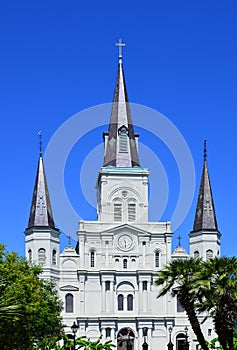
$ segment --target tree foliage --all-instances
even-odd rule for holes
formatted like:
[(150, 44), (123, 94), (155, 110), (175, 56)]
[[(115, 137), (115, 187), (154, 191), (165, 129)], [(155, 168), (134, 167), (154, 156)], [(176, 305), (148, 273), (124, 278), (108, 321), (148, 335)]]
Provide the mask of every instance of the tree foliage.
[(23, 350), (31, 348), (34, 342), (38, 342), (45, 345), (51, 338), (58, 339), (61, 334), (61, 319), (60, 314), (62, 307), (60, 299), (58, 297), (54, 284), (50, 281), (46, 281), (39, 278), (41, 271), (40, 266), (34, 266), (14, 252), (8, 253), (3, 245), (0, 245), (0, 291), (1, 295), (0, 304), (0, 348), (9, 349), (19, 349)]
[(225, 257), (221, 258), (216, 257), (205, 262), (200, 259), (195, 259), (191, 258), (186, 260), (178, 259), (173, 261), (158, 272), (158, 277), (154, 284), (162, 287), (158, 295), (159, 298), (170, 291), (178, 298), (186, 312), (193, 330), (202, 349), (207, 350), (208, 346), (203, 335), (198, 316), (204, 313), (213, 318), (215, 330), (218, 336), (218, 340), (224, 350), (234, 350), (234, 328), (237, 317), (237, 257), (229, 258)]
[[(80, 349), (83, 350), (110, 350), (114, 347), (116, 347), (112, 342), (111, 340), (107, 341), (103, 343), (101, 340), (102, 336), (97, 339), (96, 341), (92, 341), (84, 336), (82, 336), (75, 339), (75, 346), (76, 350)], [(72, 350), (74, 346), (74, 341), (70, 339), (67, 335), (63, 335), (63, 344), (62, 346), (58, 344), (52, 344), (52, 346), (48, 346), (42, 349), (37, 346), (33, 349), (38, 350)]]
[(203, 263), (201, 259), (195, 259), (191, 258), (186, 260), (181, 259), (173, 260), (170, 264), (165, 266), (162, 270), (158, 272), (158, 277), (156, 281), (155, 280), (155, 285), (160, 286), (162, 285), (163, 287), (159, 293), (158, 298), (165, 295), (168, 291), (172, 291), (173, 295), (176, 295), (186, 312), (194, 332), (203, 350), (208, 350), (208, 348), (204, 336), (202, 332), (201, 327), (196, 310), (195, 306), (196, 300), (196, 289), (200, 283), (200, 272), (202, 264)]
[(218, 335), (218, 339), (223, 349), (234, 349), (234, 328), (237, 317), (237, 258), (234, 257), (230, 258), (225, 257), (221, 258), (216, 258), (208, 260), (203, 266), (202, 273), (202, 278), (207, 281), (205, 288), (199, 289), (202, 297), (201, 302), (197, 309), (200, 312), (207, 312), (213, 319), (215, 330)]

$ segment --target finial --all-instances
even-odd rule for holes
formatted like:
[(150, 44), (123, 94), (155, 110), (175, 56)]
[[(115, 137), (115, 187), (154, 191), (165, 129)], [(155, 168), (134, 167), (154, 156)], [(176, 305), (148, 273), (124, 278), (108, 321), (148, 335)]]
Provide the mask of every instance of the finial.
[(177, 237), (178, 241), (178, 246), (181, 246), (181, 241), (182, 237), (180, 235)]
[(119, 63), (122, 63), (122, 47), (126, 46), (125, 45), (125, 43), (123, 43), (121, 38), (120, 38), (118, 43), (114, 44), (119, 47)]
[(40, 156), (42, 156), (42, 131), (38, 131), (39, 139), (40, 152)]
[(206, 161), (207, 155), (206, 141), (206, 139), (204, 139), (204, 161)]

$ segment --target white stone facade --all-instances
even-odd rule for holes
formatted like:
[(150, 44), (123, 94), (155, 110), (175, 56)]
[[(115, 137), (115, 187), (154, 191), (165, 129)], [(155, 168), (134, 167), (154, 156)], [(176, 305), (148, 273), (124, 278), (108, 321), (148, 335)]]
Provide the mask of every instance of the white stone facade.
[[(153, 286), (158, 270), (175, 258), (181, 258), (185, 259), (189, 256), (181, 246), (177, 247), (172, 255), (172, 233), (170, 227), (170, 222), (148, 222), (148, 186), (149, 170), (138, 166), (130, 167), (105, 166), (100, 169), (96, 186), (97, 196), (97, 221), (80, 221), (78, 233), (78, 243), (75, 249), (69, 244), (59, 255), (59, 232), (54, 228), (37, 226), (34, 222), (34, 215), (31, 213), (31, 221), (33, 226), (26, 229), (26, 255), (30, 260), (43, 265), (43, 278), (52, 279), (56, 281), (60, 295), (64, 303), (64, 309), (62, 315), (66, 333), (71, 334), (71, 326), (75, 320), (79, 326), (77, 336), (86, 336), (92, 340), (97, 339), (102, 333), (103, 341), (110, 339), (122, 350), (126, 349), (127, 341), (126, 334), (130, 328), (130, 339), (134, 350), (141, 350), (145, 339), (150, 350), (165, 350), (171, 337), (175, 350), (184, 350), (185, 327), (188, 326), (188, 335), (191, 349), (196, 350), (195, 337), (192, 332), (186, 314), (178, 303), (176, 298), (169, 294), (157, 300), (158, 287)], [(190, 233), (190, 252), (192, 257), (198, 251), (203, 258), (207, 255), (207, 251), (211, 250), (214, 255), (219, 255), (219, 234), (216, 230), (204, 232), (200, 230)], [(213, 339), (213, 327), (210, 321), (206, 321), (203, 329), (206, 339)], [(130, 142), (134, 153), (135, 145), (135, 136)], [(115, 141), (110, 138), (110, 146), (112, 150)], [(118, 79), (123, 79), (121, 66)], [(108, 134), (105, 138), (105, 153), (108, 140)], [(42, 184), (46, 186), (46, 180), (43, 176)], [(171, 326), (172, 332), (168, 333)], [(35, 201), (37, 205), (37, 193)]]

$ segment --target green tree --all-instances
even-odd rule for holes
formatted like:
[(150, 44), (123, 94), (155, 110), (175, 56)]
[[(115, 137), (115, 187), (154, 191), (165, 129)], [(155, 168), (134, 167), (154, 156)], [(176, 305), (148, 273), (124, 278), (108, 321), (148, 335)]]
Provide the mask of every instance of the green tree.
[(180, 259), (174, 260), (169, 264), (164, 267), (160, 272), (159, 270), (155, 284), (157, 286), (163, 286), (158, 295), (158, 298), (165, 295), (170, 291), (174, 294), (176, 294), (181, 304), (185, 310), (193, 330), (197, 338), (197, 339), (203, 350), (208, 350), (208, 347), (201, 329), (196, 310), (197, 292), (196, 294), (197, 288), (201, 283), (205, 284), (205, 281), (200, 281), (200, 272), (202, 268), (203, 263), (201, 259), (195, 259), (191, 258), (186, 260)]
[(5, 249), (4, 245), (0, 244), (0, 279), (2, 282), (0, 286), (1, 298), (0, 306), (3, 310), (8, 310), (7, 314), (0, 309), (0, 349), (16, 349), (27, 350), (31, 348), (35, 342), (43, 345), (50, 341), (53, 337), (56, 341), (61, 335), (61, 319), (60, 315), (62, 307), (61, 301), (58, 296), (54, 285), (51, 281), (47, 281), (40, 279), (41, 269), (39, 266), (33, 266), (15, 252), (9, 253)]
[(224, 350), (228, 349), (233, 350), (234, 348), (234, 329), (237, 316), (237, 258), (235, 257), (230, 258), (226, 257), (217, 258), (217, 257), (204, 262), (203, 266), (201, 278), (206, 280), (207, 282), (199, 291), (202, 301), (197, 309), (200, 312), (208, 312), (208, 315), (212, 316), (216, 332), (218, 336), (218, 340)]
[(233, 350), (235, 347), (234, 328), (237, 317), (237, 257), (229, 258), (225, 257), (221, 258), (216, 257), (205, 262), (199, 259), (195, 259), (191, 258), (186, 260), (178, 259), (165, 266), (162, 270), (158, 272), (158, 277), (155, 283), (158, 286), (163, 286), (157, 297), (165, 295), (168, 291), (172, 291), (180, 301), (186, 312), (193, 330), (202, 349), (207, 350), (207, 345), (202, 332), (198, 318), (199, 313), (206, 313), (207, 317), (212, 317), (213, 319), (215, 330), (218, 336), (218, 340), (221, 345), (223, 350)]

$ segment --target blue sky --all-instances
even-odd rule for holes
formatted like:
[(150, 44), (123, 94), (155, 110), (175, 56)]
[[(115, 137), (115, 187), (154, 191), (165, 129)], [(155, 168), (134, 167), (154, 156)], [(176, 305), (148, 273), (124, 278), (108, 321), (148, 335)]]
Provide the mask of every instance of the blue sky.
[[(186, 1), (93, 1), (10, 1), (1, 2), (0, 17), (0, 72), (1, 154), (1, 240), (11, 250), (24, 254), (24, 230), (27, 225), (39, 151), (37, 131), (42, 129), (44, 150), (55, 132), (68, 118), (87, 108), (112, 101), (116, 74), (118, 51), (114, 44), (121, 36), (126, 43), (123, 60), (130, 102), (150, 107), (162, 113), (174, 123), (186, 141), (192, 154), (197, 175), (196, 190), (198, 190), (202, 167), (203, 139), (207, 137), (208, 153), (208, 163), (219, 228), (222, 233), (222, 255), (236, 256), (237, 236), (235, 230), (236, 204), (237, 193), (236, 174), (237, 57), (237, 1)], [(82, 139), (72, 150), (65, 169), (65, 187), (70, 200), (85, 219), (96, 219), (94, 207), (87, 203), (80, 188), (80, 168), (89, 149), (101, 143), (101, 130), (95, 128), (91, 133), (91, 137)], [(163, 143), (153, 139), (139, 128), (141, 142), (153, 149), (165, 169), (170, 187), (167, 209), (161, 219), (170, 220), (178, 195), (178, 173), (171, 156)], [(182, 245), (188, 249), (188, 233), (192, 228), (197, 196), (195, 192), (194, 201), (186, 218), (174, 235), (174, 248), (177, 244), (177, 235), (182, 236)], [(88, 179), (89, 196), (95, 197), (94, 184), (98, 173), (94, 172)], [(151, 219), (156, 221), (156, 208), (152, 207)], [(146, 167), (146, 159), (142, 159), (142, 165)], [(102, 154), (97, 166), (102, 165)]]

